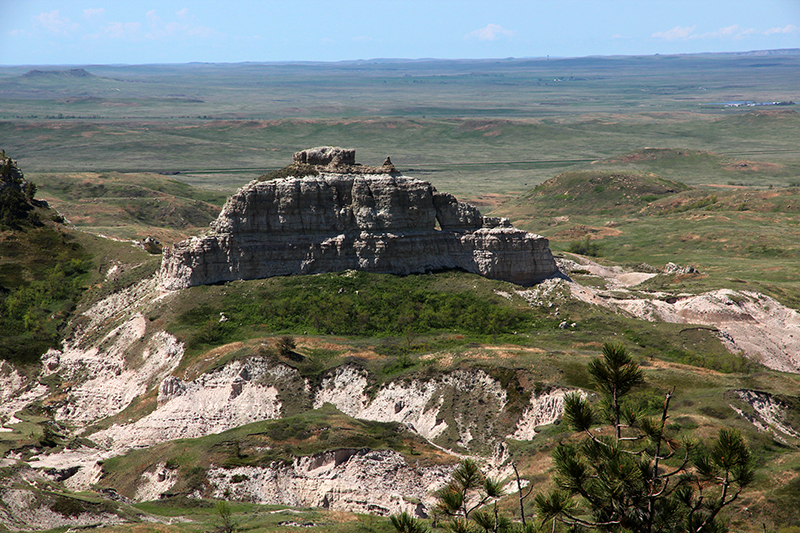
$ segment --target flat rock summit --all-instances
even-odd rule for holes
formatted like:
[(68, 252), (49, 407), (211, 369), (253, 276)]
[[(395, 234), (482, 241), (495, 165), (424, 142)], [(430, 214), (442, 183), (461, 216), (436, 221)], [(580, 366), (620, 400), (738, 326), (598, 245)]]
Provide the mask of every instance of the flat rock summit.
[(512, 227), (508, 219), (482, 216), (476, 207), (459, 201), (450, 194), (438, 192), (430, 183), (401, 175), (388, 158), (379, 168), (355, 164), (355, 151), (334, 147), (319, 147), (294, 153), (293, 164), (280, 171), (287, 177), (266, 181), (252, 181), (230, 197), (208, 233), (165, 248), (160, 275), (162, 287), (172, 290), (224, 281), (265, 278), (275, 276), (358, 270), (401, 275), (453, 269), (460, 269), (494, 279), (528, 286), (558, 271), (546, 238)]

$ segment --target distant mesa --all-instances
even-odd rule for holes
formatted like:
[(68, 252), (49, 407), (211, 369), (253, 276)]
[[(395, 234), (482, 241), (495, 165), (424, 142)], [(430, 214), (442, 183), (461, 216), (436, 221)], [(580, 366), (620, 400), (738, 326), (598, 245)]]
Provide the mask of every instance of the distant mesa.
[(74, 68), (76, 69), (58, 70), (32, 70), (24, 74), (22, 77), (27, 78), (53, 78), (57, 77), (62, 78), (79, 78), (96, 77), (96, 76), (81, 68)]
[(209, 233), (164, 248), (160, 277), (162, 287), (172, 290), (226, 281), (353, 270), (403, 275), (457, 269), (521, 285), (530, 285), (558, 272), (547, 238), (512, 227), (507, 218), (483, 217), (475, 206), (457, 201), (452, 195), (438, 192), (430, 183), (401, 175), (388, 158), (380, 167), (372, 167), (356, 164), (355, 151), (334, 147), (319, 147), (294, 153), (292, 164), (277, 173), (280, 178), (263, 181), (252, 181), (229, 198)]

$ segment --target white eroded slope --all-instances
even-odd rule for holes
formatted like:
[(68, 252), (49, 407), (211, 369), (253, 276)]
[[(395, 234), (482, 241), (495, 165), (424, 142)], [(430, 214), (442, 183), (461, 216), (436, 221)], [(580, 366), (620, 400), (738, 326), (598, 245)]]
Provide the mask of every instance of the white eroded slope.
[(217, 371), (201, 375), (195, 381), (185, 382), (173, 376), (164, 379), (159, 388), (158, 407), (155, 411), (139, 420), (123, 425), (116, 424), (109, 428), (90, 435), (92, 440), (119, 454), (132, 448), (145, 447), (174, 439), (198, 437), (220, 432), (256, 421), (279, 418), (281, 414), (281, 407), (274, 381), (296, 376), (297, 370), (281, 364), (272, 364), (264, 358), (253, 357), (245, 361), (233, 361)]

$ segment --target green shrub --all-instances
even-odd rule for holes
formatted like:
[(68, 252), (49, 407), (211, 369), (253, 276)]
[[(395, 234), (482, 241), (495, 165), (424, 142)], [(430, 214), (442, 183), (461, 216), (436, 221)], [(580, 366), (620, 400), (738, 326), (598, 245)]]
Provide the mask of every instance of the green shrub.
[(568, 252), (581, 255), (594, 257), (598, 256), (600, 252), (600, 247), (598, 244), (591, 241), (588, 235), (581, 241), (573, 241), (567, 249)]
[(283, 356), (287, 356), (293, 353), (296, 348), (296, 343), (295, 338), (289, 335), (284, 335), (279, 338), (276, 343), (279, 353)]
[[(59, 341), (58, 331), (74, 309), (78, 299), (83, 292), (90, 265), (89, 261), (80, 257), (82, 251), (80, 247), (75, 250), (64, 250), (61, 242), (50, 245), (46, 235), (28, 235), (33, 245), (37, 245), (36, 239), (44, 241), (41, 245), (63, 250), (55, 259), (55, 265), (49, 269), (43, 270), (36, 279), (15, 287), (0, 298), (0, 331), (3, 341), (0, 351), (0, 359), (21, 363), (33, 363), (49, 348), (57, 346)], [(51, 229), (43, 228), (34, 232), (56, 233)]]
[[(240, 328), (257, 327), (262, 331), (380, 337), (387, 336), (403, 336), (408, 347), (417, 335), (441, 332), (492, 335), (507, 333), (535, 325), (530, 308), (516, 307), (468, 292), (449, 292), (436, 289), (430, 276), (396, 276), (359, 273), (349, 274), (330, 274), (284, 278), (255, 291), (248, 297), (234, 294), (217, 303), (218, 307), (201, 305), (181, 315), (178, 325), (188, 332), (188, 345), (192, 348), (237, 340)], [(225, 322), (219, 322), (220, 311), (229, 319)], [(293, 349), (286, 345), (284, 351)]]

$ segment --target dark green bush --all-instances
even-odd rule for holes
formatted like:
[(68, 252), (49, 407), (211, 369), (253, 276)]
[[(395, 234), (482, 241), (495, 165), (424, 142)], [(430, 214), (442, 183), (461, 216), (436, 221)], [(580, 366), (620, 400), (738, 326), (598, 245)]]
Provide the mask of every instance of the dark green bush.
[(571, 253), (587, 256), (595, 257), (600, 254), (600, 246), (596, 243), (591, 241), (588, 235), (581, 241), (573, 241), (568, 248), (567, 251)]

